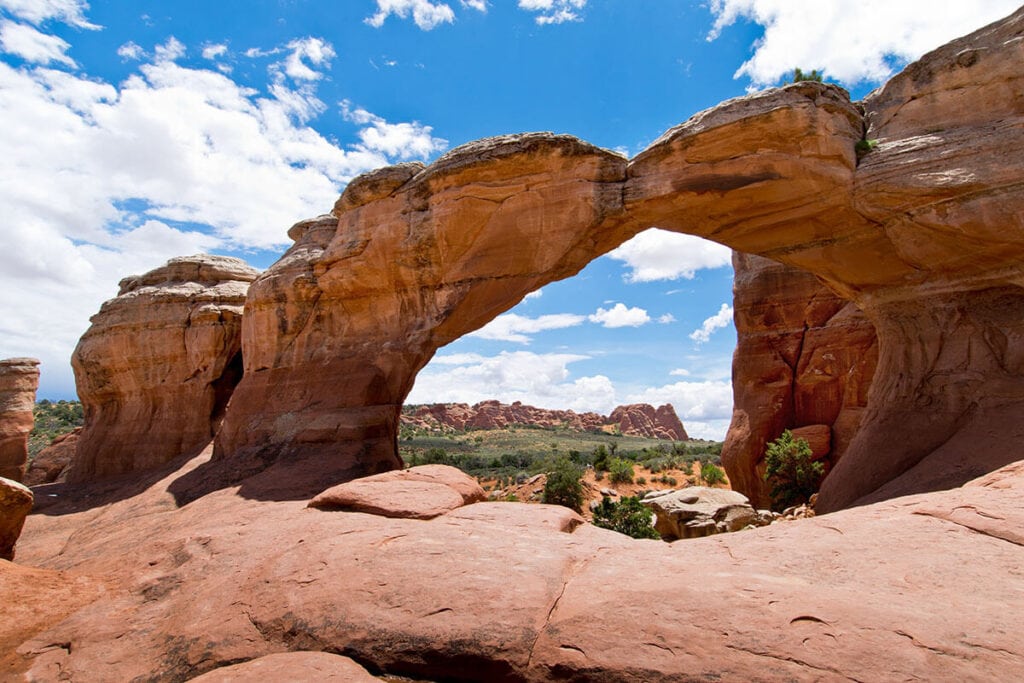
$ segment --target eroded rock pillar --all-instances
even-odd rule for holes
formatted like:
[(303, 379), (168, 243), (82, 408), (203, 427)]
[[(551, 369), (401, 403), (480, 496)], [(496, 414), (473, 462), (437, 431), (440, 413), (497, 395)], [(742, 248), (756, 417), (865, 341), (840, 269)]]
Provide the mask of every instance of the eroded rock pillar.
[(34, 424), (33, 410), (39, 379), (39, 360), (32, 358), (13, 358), (0, 361), (0, 477), (23, 482), (28, 456), (27, 441)]

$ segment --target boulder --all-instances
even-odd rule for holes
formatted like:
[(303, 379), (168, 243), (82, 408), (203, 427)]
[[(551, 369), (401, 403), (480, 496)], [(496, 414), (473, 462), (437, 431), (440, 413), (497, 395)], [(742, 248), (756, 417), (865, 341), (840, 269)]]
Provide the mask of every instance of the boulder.
[(247, 288), (258, 272), (238, 259), (220, 256), (200, 255), (175, 259), (143, 275), (122, 279), (118, 296), (104, 303), (76, 348), (72, 358), (78, 393), (83, 405), (85, 420), (78, 442), (76, 456), (68, 469), (67, 481), (79, 483), (109, 476), (152, 469), (182, 455), (194, 455), (212, 440), (233, 390), (241, 376), (241, 319)]
[(641, 502), (655, 513), (655, 527), (664, 540), (686, 539), (737, 531), (758, 522), (760, 518), (745, 496), (735, 491), (702, 487), (688, 487), (671, 493), (645, 497)]
[(34, 486), (62, 481), (64, 472), (76, 454), (79, 437), (82, 430), (80, 426), (70, 432), (58, 436), (46, 447), (34, 456), (29, 465), (24, 478), (24, 483), (28, 486)]
[(219, 668), (191, 679), (192, 683), (249, 683), (253, 681), (335, 681), (339, 683), (379, 683), (380, 679), (371, 675), (364, 668), (348, 657), (322, 652), (282, 652), (261, 657), (245, 662)]
[(25, 520), (32, 508), (33, 500), (33, 495), (30, 489), (16, 481), (0, 477), (0, 560), (14, 560), (15, 546), (22, 531)]
[(328, 510), (348, 510), (397, 518), (430, 519), (465, 505), (485, 500), (486, 495), (475, 479), (452, 467), (441, 465), (426, 465), (408, 469), (388, 472), (359, 479), (332, 487), (313, 498), (309, 503), (310, 507)]
[(34, 423), (33, 410), (39, 378), (38, 360), (31, 358), (13, 358), (0, 361), (0, 477), (19, 481), (23, 479), (28, 455), (27, 442)]

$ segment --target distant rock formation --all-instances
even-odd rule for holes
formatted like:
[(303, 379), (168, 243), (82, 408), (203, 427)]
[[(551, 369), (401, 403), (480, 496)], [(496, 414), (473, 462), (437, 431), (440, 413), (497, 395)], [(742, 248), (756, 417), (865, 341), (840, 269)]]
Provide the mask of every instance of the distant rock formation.
[(77, 447), (82, 428), (78, 427), (70, 432), (57, 436), (50, 444), (35, 455), (30, 463), (25, 475), (24, 482), (27, 486), (32, 486), (63, 481), (65, 471), (76, 455)]
[(471, 405), (461, 403), (420, 405), (402, 413), (401, 425), (431, 429), (445, 427), (459, 430), (472, 429), (502, 429), (516, 425), (546, 428), (565, 428), (576, 431), (587, 432), (603, 431), (607, 427), (613, 427), (624, 435), (680, 441), (690, 438), (671, 405), (664, 405), (656, 409), (648, 404), (636, 404), (618, 407), (607, 417), (594, 412), (577, 413), (571, 410), (551, 410), (525, 405), (518, 401), (505, 405), (494, 399)]
[(0, 361), (0, 477), (22, 482), (25, 472), (28, 453), (27, 441), (34, 424), (33, 410), (39, 379), (39, 360), (32, 358), (13, 358)]
[(231, 394), (241, 375), (241, 317), (248, 285), (259, 273), (239, 259), (220, 256), (200, 255), (175, 259), (143, 275), (122, 279), (118, 296), (104, 304), (75, 350), (72, 363), (85, 418), (75, 457), (66, 475), (69, 483), (154, 468), (184, 454), (197, 452), (212, 439)]

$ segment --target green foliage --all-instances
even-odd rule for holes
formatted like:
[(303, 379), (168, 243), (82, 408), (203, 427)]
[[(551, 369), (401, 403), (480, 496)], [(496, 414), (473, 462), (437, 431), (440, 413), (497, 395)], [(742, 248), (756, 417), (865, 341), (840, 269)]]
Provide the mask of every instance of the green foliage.
[(804, 81), (823, 82), (823, 74), (816, 69), (809, 72), (805, 72), (799, 68), (795, 68), (793, 73), (792, 80), (788, 82), (794, 83)]
[(551, 464), (544, 488), (542, 502), (550, 504), (562, 505), (578, 512), (582, 511), (583, 497), (583, 489), (581, 481), (582, 472), (581, 468), (566, 457), (558, 457)]
[(726, 478), (723, 470), (711, 462), (706, 462), (701, 466), (700, 475), (702, 480), (709, 486), (714, 486), (725, 481)]
[(878, 143), (878, 139), (863, 139), (856, 142), (855, 149), (856, 155), (858, 160), (862, 158), (877, 147)]
[(609, 467), (609, 455), (608, 450), (604, 444), (600, 444), (594, 449), (593, 456), (593, 465), (596, 471), (608, 471)]
[(632, 462), (618, 458), (612, 458), (609, 462), (609, 475), (611, 483), (633, 483), (634, 479), (634, 468)]
[(661, 537), (652, 525), (652, 514), (650, 510), (641, 504), (639, 497), (626, 497), (616, 504), (609, 497), (605, 496), (598, 507), (593, 511), (593, 523), (597, 526), (619, 532), (635, 538), (659, 539)]
[(62, 400), (55, 402), (44, 399), (35, 404), (33, 409), (34, 425), (28, 439), (28, 453), (30, 461), (39, 452), (51, 444), (56, 437), (72, 431), (83, 424), (84, 420), (81, 402)]
[(765, 455), (767, 468), (765, 474), (765, 480), (772, 484), (771, 494), (774, 509), (778, 511), (807, 501), (811, 495), (817, 491), (824, 474), (823, 463), (813, 461), (811, 448), (806, 440), (794, 438), (790, 430), (785, 430), (779, 438), (768, 444)]

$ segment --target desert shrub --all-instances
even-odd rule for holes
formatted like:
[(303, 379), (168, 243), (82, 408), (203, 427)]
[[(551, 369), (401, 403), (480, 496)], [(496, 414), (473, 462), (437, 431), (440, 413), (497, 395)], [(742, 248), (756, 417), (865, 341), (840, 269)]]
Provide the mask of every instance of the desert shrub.
[(646, 485), (647, 481), (645, 477), (639, 477), (636, 479), (636, 483), (641, 486)]
[(723, 470), (711, 462), (709, 461), (702, 465), (700, 473), (701, 478), (709, 487), (724, 482), (726, 478)]
[(593, 456), (593, 465), (596, 471), (608, 471), (609, 454), (607, 449), (604, 444), (600, 444), (594, 449)]
[(595, 480), (597, 481), (601, 481), (604, 479), (605, 475), (604, 471), (595, 469)]
[(640, 503), (640, 497), (626, 497), (617, 503), (605, 496), (593, 514), (593, 523), (597, 526), (619, 532), (635, 538), (657, 539), (661, 537), (652, 525), (652, 512)]
[(582, 511), (583, 497), (583, 489), (581, 481), (582, 469), (565, 457), (559, 457), (553, 461), (548, 472), (543, 492), (542, 503), (562, 505), (578, 512)]
[(609, 474), (611, 483), (633, 483), (634, 479), (634, 468), (631, 462), (617, 458), (612, 458), (609, 462)]
[(794, 83), (804, 81), (808, 81), (823, 82), (823, 74), (816, 69), (814, 69), (809, 72), (805, 72), (800, 68), (795, 68), (793, 73), (792, 80), (789, 82)]
[(816, 492), (824, 475), (823, 463), (813, 461), (811, 448), (806, 440), (794, 438), (790, 430), (785, 430), (779, 438), (768, 444), (765, 455), (766, 465), (765, 480), (772, 484), (770, 495), (773, 501), (773, 509), (780, 510), (806, 502), (812, 494)]

